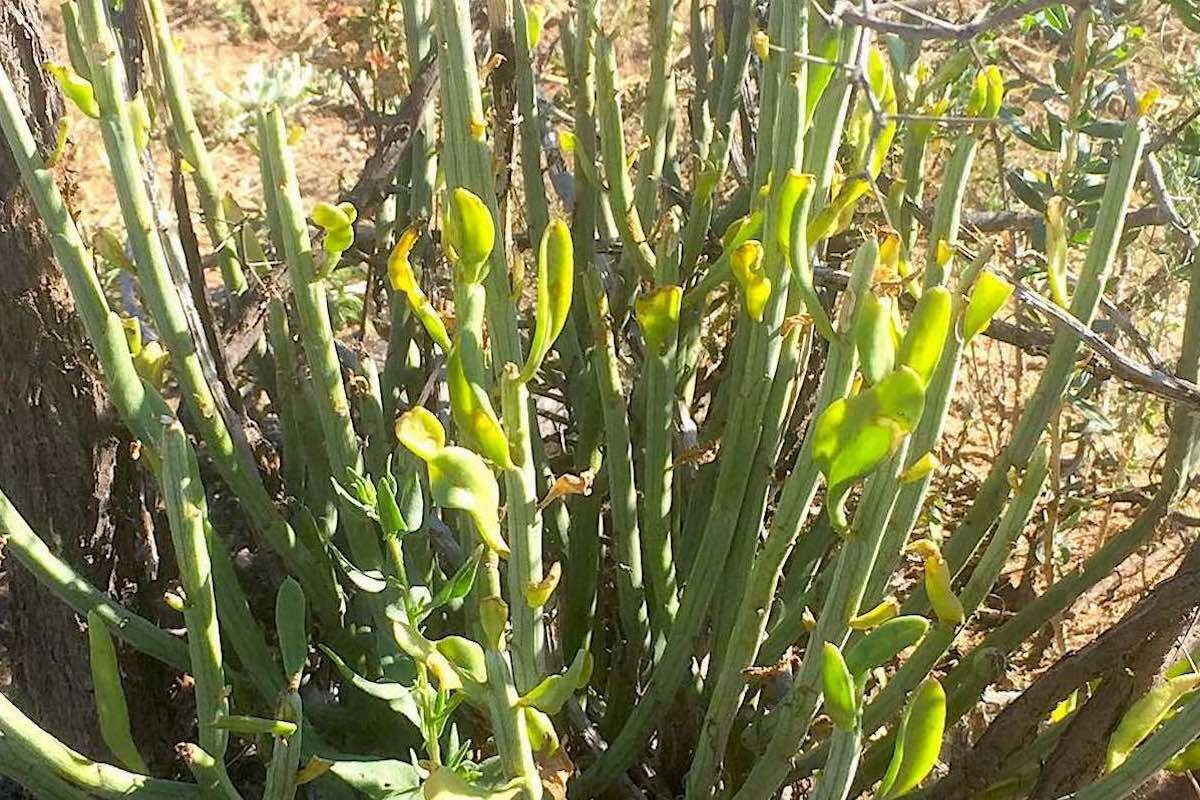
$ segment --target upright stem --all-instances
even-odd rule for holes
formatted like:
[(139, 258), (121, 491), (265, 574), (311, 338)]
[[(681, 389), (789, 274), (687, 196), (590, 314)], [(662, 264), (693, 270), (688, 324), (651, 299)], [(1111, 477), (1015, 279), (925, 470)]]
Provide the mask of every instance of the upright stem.
[(232, 294), (239, 295), (246, 290), (247, 284), (234, 244), (233, 233), (227, 221), (208, 150), (199, 131), (191, 105), (183, 66), (168, 24), (162, 0), (145, 0), (147, 17), (153, 38), (152, 52), (159, 65), (163, 81), (163, 94), (170, 111), (173, 134), (181, 154), (193, 168), (192, 175), (203, 214), (203, 221), (209, 233), (225, 286)]

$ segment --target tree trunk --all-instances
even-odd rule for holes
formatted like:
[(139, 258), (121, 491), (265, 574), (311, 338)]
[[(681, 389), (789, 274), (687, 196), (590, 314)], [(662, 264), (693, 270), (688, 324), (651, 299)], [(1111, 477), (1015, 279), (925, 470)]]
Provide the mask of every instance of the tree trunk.
[[(84, 572), (95, 585), (145, 613), (152, 596), (149, 587), (155, 563), (149, 518), (142, 495), (143, 477), (133, 445), (109, 406), (94, 358), (74, 314), (73, 301), (6, 146), (0, 138), (0, 426), (0, 485), (32, 526), (63, 558)], [(3, 562), (8, 608), (2, 633), (18, 701), (33, 718), (65, 742), (87, 754), (112, 761), (98, 734), (84, 630), (72, 611), (48, 593), (11, 558)], [(36, 0), (0, 1), (0, 61), (26, 106), (28, 121), (43, 146), (53, 142), (56, 119), (63, 113), (61, 97), (40, 66), (48, 57)], [(172, 704), (161, 702), (173, 676), (137, 653), (120, 651), (137, 739), (147, 744), (171, 746)]]

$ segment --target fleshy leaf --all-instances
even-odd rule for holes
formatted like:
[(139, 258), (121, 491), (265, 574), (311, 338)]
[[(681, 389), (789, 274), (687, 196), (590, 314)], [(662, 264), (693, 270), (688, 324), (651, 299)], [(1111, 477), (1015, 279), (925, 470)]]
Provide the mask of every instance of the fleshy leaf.
[(963, 340), (968, 341), (986, 328), (991, 320), (1012, 294), (1015, 289), (1008, 281), (989, 271), (984, 271), (979, 275), (972, 290), (963, 318)]
[(489, 548), (505, 558), (509, 555), (509, 548), (502, 535), (499, 517), (499, 490), (495, 477), (481, 457), (472, 451), (456, 446), (446, 446), (427, 460), (431, 492), (434, 503), (443, 508), (462, 510), (471, 517), (483, 541)]
[(748, 316), (756, 322), (762, 321), (766, 305), (771, 295), (772, 285), (763, 268), (763, 248), (761, 243), (756, 240), (750, 240), (741, 245), (732, 253), (730, 261), (731, 271), (741, 287)]
[(571, 306), (573, 290), (574, 264), (573, 246), (569, 228), (562, 220), (554, 219), (546, 228), (539, 248), (538, 261), (537, 299), (534, 334), (531, 341), (529, 356), (519, 380), (525, 382), (532, 378), (565, 325)]
[(681, 287), (673, 285), (662, 285), (635, 300), (635, 315), (649, 351), (661, 355), (674, 339), (679, 321), (683, 293)]
[(415, 406), (400, 417), (395, 424), (395, 432), (399, 442), (427, 463), (446, 445), (446, 435), (443, 427), (435, 415), (424, 406)]

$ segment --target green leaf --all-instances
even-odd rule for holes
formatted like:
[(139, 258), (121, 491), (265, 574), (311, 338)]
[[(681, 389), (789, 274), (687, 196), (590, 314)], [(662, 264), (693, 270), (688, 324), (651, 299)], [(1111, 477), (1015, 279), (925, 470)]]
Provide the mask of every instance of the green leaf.
[(495, 246), (495, 227), (490, 208), (476, 195), (464, 187), (456, 187), (450, 192), (444, 224), (443, 242), (450, 247), (449, 255), (452, 262), (460, 261), (463, 268), (458, 275), (468, 283), (479, 283), (486, 274), (485, 264)]
[(952, 299), (951, 293), (945, 287), (937, 286), (925, 290), (912, 313), (908, 328), (901, 343), (898, 355), (898, 363), (910, 367), (928, 384), (939, 362), (951, 325)]
[(77, 74), (69, 67), (47, 62), (42, 66), (57, 81), (64, 96), (68, 98), (85, 116), (98, 120), (101, 114), (92, 85), (89, 81)]
[(132, 737), (127, 702), (121, 681), (120, 668), (113, 639), (99, 612), (91, 609), (87, 615), (88, 624), (89, 662), (93, 683), (95, 704), (101, 734), (105, 744), (122, 765), (138, 773), (148, 774), (149, 770)]
[(297, 725), (293, 722), (284, 720), (238, 715), (221, 715), (214, 723), (214, 727), (234, 733), (249, 736), (263, 735), (286, 738), (291, 736), (297, 731)]
[(484, 651), (481, 645), (470, 639), (461, 636), (451, 635), (438, 640), (434, 644), (438, 652), (444, 656), (459, 670), (479, 683), (485, 683), (487, 679), (487, 671)]
[(940, 753), (946, 718), (946, 695), (940, 683), (935, 678), (929, 677), (918, 687), (900, 725), (892, 761), (879, 789), (880, 800), (892, 800), (905, 794), (918, 786), (934, 767)]
[(569, 698), (585, 684), (591, 669), (591, 655), (586, 649), (580, 649), (566, 672), (546, 677), (536, 686), (518, 700), (518, 705), (536, 708), (548, 714), (557, 714)]
[(818, 44), (812, 49), (812, 54), (829, 63), (814, 62), (809, 64), (806, 89), (805, 110), (805, 120), (811, 120), (817, 104), (832, 79), (838, 58), (842, 33), (840, 24), (828, 31)]
[(792, 223), (796, 208), (805, 205), (801, 202), (811, 190), (815, 179), (813, 175), (789, 170), (779, 190), (776, 220), (777, 241), (781, 251), (790, 259)]
[(324, 645), (318, 645), (319, 649), (329, 658), (343, 678), (356, 688), (370, 696), (387, 702), (392, 710), (400, 714), (419, 729), (422, 723), (421, 716), (413, 687), (394, 682), (378, 682), (370, 680), (356, 673), (348, 664), (329, 648)]
[(565, 325), (571, 306), (573, 291), (574, 263), (573, 247), (570, 230), (562, 220), (554, 219), (546, 228), (539, 247), (538, 264), (537, 299), (535, 319), (535, 331), (531, 341), (529, 357), (520, 377), (521, 382), (527, 382), (536, 372)]
[(461, 438), (474, 449), (498, 467), (506, 468), (512, 465), (508, 440), (486, 392), (480, 386), (469, 379), (466, 373), (462, 356), (461, 340), (451, 351), (447, 360), (447, 384), (449, 389), (451, 410)]
[(860, 361), (863, 375), (869, 384), (876, 384), (894, 369), (896, 357), (896, 350), (892, 333), (892, 320), (891, 297), (880, 298), (873, 293), (868, 293), (864, 298), (863, 303), (855, 323), (854, 338)]
[(746, 311), (749, 317), (756, 322), (761, 322), (772, 290), (772, 282), (766, 275), (763, 266), (763, 245), (756, 240), (750, 240), (741, 245), (731, 254), (730, 265), (731, 271), (741, 287)]
[(485, 544), (506, 559), (510, 551), (502, 535), (499, 518), (499, 489), (495, 477), (479, 455), (462, 447), (447, 446), (427, 461), (431, 493), (434, 503), (440, 507), (465, 511), (473, 520)]
[(329, 544), (327, 549), (332, 553), (340, 568), (353, 585), (361, 591), (371, 594), (381, 593), (387, 589), (389, 585), (388, 581), (379, 570), (362, 570), (358, 568), (335, 546)]
[(327, 232), (340, 228), (345, 228), (351, 226), (351, 220), (340, 207), (326, 202), (318, 202), (313, 208), (311, 215), (312, 221)]
[(307, 606), (304, 592), (300, 584), (293, 577), (287, 577), (281, 584), (276, 596), (275, 621), (281, 657), (285, 673), (292, 682), (298, 682), (304, 668), (308, 653), (308, 645), (306, 616)]
[(816, 421), (813, 434), (813, 461), (826, 477), (828, 486), (826, 504), (832, 524), (842, 532), (848, 527), (842, 507), (845, 496), (854, 483), (871, 472), (898, 447), (904, 436), (914, 428), (921, 415), (924, 404), (924, 381), (910, 368), (901, 366), (868, 390), (849, 399), (843, 398), (832, 402)]
[(929, 621), (924, 617), (913, 615), (894, 617), (869, 632), (848, 649), (845, 655), (847, 667), (853, 676), (857, 677), (878, 666), (888, 663), (905, 649), (916, 644), (924, 637), (930, 626)]
[(415, 406), (400, 417), (395, 424), (395, 433), (400, 443), (420, 458), (427, 462), (446, 446), (445, 430), (435, 415), (423, 406)]
[(467, 596), (474, 584), (476, 577), (478, 565), (483, 553), (483, 547), (476, 549), (475, 553), (463, 563), (453, 576), (440, 587), (428, 606), (421, 615), (422, 620), (435, 610)]
[(524, 793), (523, 787), (520, 783), (520, 779), (516, 779), (501, 787), (482, 787), (473, 785), (446, 766), (434, 767), (429, 777), (422, 786), (421, 792), (425, 800), (513, 800)]
[(649, 351), (656, 354), (661, 354), (675, 338), (680, 315), (682, 298), (682, 288), (674, 285), (662, 285), (635, 300), (635, 315)]
[(825, 642), (823, 647), (821, 675), (825, 710), (835, 725), (845, 730), (853, 730), (858, 724), (858, 714), (854, 682), (840, 651), (832, 642)]
[(1009, 282), (989, 271), (984, 271), (979, 276), (975, 283), (963, 317), (963, 341), (968, 341), (987, 327), (991, 320), (1012, 294), (1015, 289)]
[(338, 756), (334, 761), (329, 771), (370, 800), (419, 800), (421, 796), (421, 778), (415, 767), (407, 762), (391, 759), (376, 759), (364, 756), (360, 757)]

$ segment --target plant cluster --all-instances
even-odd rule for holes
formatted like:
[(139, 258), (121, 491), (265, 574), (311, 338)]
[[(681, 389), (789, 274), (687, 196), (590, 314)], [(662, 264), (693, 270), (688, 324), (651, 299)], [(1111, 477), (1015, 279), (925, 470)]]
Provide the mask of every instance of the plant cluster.
[[(573, 122), (550, 135), (533, 70), (542, 16), (519, 0), (489, 4), (491, 57), (481, 62), (467, 0), (401, 1), (403, 56), (410, 68), (436, 61), (437, 110), (418, 109), (387, 197), (374, 208), (302, 198), (283, 112), (268, 102), (255, 109), (252, 130), (264, 192), (258, 207), (244, 207), (220, 191), (190, 105), (185, 69), (159, 0), (143, 0), (150, 79), (135, 97), (103, 0), (67, 0), (70, 63), (52, 67), (65, 95), (100, 128), (125, 228), (85, 242), (54, 181), (54, 155), (36, 144), (9, 78), (0, 72), (0, 126), (53, 244), (116, 409), (157, 480), (178, 565), (179, 588), (164, 598), (187, 628), (182, 638), (117, 605), (54, 555), (1, 494), (0, 523), (8, 551), (86, 619), (101, 730), (115, 764), (83, 758), (0, 696), (0, 769), (46, 797), (242, 798), (225, 760), (234, 739), (253, 744), (265, 769), (264, 800), (290, 800), (312, 783), (325, 797), (526, 798), (660, 794), (764, 800), (793, 784), (824, 800), (910, 797), (938, 766), (944, 734), (1005, 670), (1005, 659), (1148, 540), (1187, 487), (1197, 426), (1182, 405), (1173, 419), (1157, 492), (1136, 521), (954, 661), (946, 657), (995, 584), (1055, 467), (1047, 433), (1070, 388), (1083, 344), (1073, 328), (1058, 327), (1033, 394), (956, 528), (940, 541), (913, 534), (940, 465), (936, 454), (967, 345), (1011, 299), (1015, 286), (961, 240), (963, 204), (981, 142), (1009, 110), (1003, 73), (962, 47), (932, 69), (913, 39), (886, 35), (852, 9), (781, 0), (691, 5), (687, 64), (679, 64), (672, 2), (649, 0), (652, 49), (639, 148), (629, 151), (613, 33), (603, 31), (601, 0), (579, 0), (556, 21)], [(1077, 115), (1054, 123), (1071, 165), (1012, 187), (1041, 201), (1049, 308), (1085, 327), (1093, 322), (1125, 237), (1130, 200), (1147, 154), (1150, 97), (1132, 97), (1102, 131)], [(278, 475), (264, 475), (188, 307), (184, 248), (147, 178), (146, 159), (165, 145), (190, 180), (229, 302), (267, 304), (258, 372), (279, 430)], [(1164, 765), (1196, 764), (1197, 676), (1186, 658), (1127, 714), (1111, 738), (1105, 774), (1072, 797), (1120, 798)], [(197, 736), (178, 750), (196, 782), (150, 777), (130, 723), (119, 663), (122, 647), (138, 649), (193, 677)], [(275, 588), (274, 619), (257, 619), (200, 479), (204, 458), (233, 506), (290, 576)], [(386, 283), (385, 314), (361, 317), (388, 334), (382, 360), (336, 339), (328, 289), (366, 254), (369, 305), (377, 278)], [(1020, 797), (1037, 784), (1039, 752), (1016, 752), (974, 797)], [(114, 312), (97, 277), (96, 259), (121, 262), (135, 278), (140, 318)], [(1190, 293), (1178, 377), (1194, 382), (1200, 352), (1200, 292)], [(922, 207), (934, 139), (952, 140), (930, 218)], [(526, 280), (511, 224), (523, 218), (534, 270)], [(920, 565), (921, 581), (894, 597), (906, 553)], [(1104, 141), (1075, 182), (1081, 135)], [(797, 448), (784, 447), (798, 408), (810, 408)], [(1068, 70), (1060, 88), (1077, 102), (1088, 84)], [(1091, 11), (1061, 7), (1087, 41)], [(695, 86), (685, 115), (675, 96), (686, 71)], [(880, 228), (854, 225), (856, 212), (873, 214)], [(567, 211), (547, 193), (547, 169)], [(378, 113), (394, 110), (381, 88)]]

